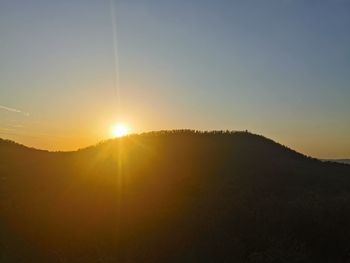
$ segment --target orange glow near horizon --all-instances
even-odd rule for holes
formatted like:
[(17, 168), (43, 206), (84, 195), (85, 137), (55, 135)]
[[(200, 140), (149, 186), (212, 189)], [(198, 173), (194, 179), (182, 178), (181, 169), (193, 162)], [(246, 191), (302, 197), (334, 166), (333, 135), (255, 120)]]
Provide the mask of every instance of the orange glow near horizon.
[(118, 123), (114, 125), (113, 125), (111, 129), (111, 134), (113, 138), (119, 138), (129, 134), (130, 133), (130, 129), (126, 124), (122, 123)]

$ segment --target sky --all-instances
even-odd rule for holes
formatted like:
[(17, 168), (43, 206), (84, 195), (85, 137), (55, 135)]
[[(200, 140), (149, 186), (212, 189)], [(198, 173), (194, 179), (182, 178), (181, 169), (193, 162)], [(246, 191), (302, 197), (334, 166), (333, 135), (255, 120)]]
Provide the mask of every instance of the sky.
[(185, 128), (204, 130), (246, 130), (266, 136), (305, 154), (320, 158), (350, 158), (350, 0), (200, 0), (59, 0), (0, 0), (0, 137), (41, 149), (58, 150), (75, 150), (109, 138), (111, 125), (118, 122), (126, 122), (134, 133), (156, 130)]

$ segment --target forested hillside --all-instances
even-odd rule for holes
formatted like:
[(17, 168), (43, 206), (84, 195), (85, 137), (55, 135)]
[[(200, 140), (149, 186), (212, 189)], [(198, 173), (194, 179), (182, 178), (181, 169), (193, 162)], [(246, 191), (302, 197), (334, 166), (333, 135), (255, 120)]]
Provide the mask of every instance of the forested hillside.
[(307, 157), (264, 137), (246, 132), (200, 132), (183, 130), (157, 132), (127, 136), (74, 152), (49, 152), (32, 149), (2, 139), (0, 144), (0, 262), (85, 262), (311, 262), (350, 262), (350, 165), (323, 162)]

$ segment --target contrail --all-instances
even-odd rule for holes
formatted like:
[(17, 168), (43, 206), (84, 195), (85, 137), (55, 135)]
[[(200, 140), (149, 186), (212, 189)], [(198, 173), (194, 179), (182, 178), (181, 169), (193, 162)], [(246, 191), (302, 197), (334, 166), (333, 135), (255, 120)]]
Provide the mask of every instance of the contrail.
[(10, 107), (5, 106), (1, 105), (0, 104), (0, 109), (11, 112), (18, 113), (25, 115), (25, 116), (29, 116), (29, 113), (21, 111), (21, 110)]
[(116, 106), (117, 112), (117, 116), (119, 116), (120, 112), (120, 106), (121, 108), (120, 101), (121, 103), (120, 92), (120, 68), (119, 61), (118, 44), (117, 25), (115, 7), (114, 0), (111, 0), (110, 3), (111, 18), (112, 30), (113, 41), (114, 61), (114, 87), (116, 94), (116, 98), (117, 108)]

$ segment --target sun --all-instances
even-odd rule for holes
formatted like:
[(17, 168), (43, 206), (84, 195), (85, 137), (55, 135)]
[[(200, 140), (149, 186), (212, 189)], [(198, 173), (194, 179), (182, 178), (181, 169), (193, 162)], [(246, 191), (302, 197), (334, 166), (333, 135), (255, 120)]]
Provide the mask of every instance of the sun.
[(111, 129), (111, 133), (114, 138), (117, 138), (122, 137), (129, 134), (129, 128), (126, 124), (122, 123), (118, 123), (118, 124), (113, 125)]

